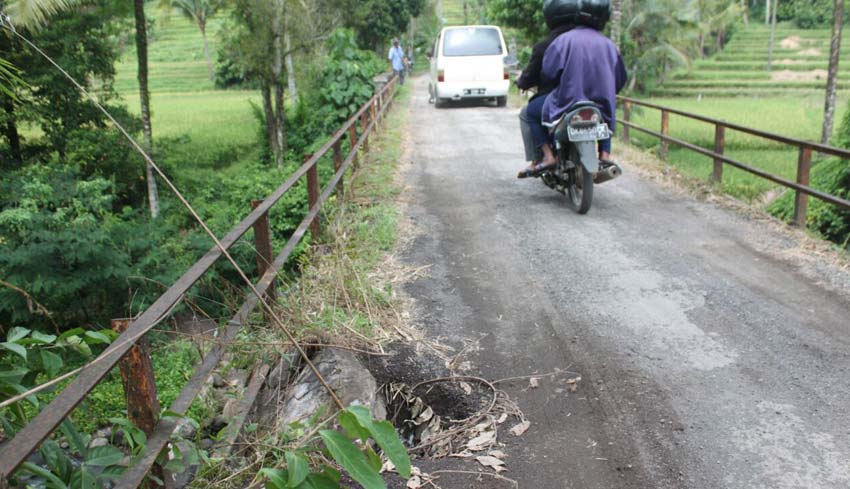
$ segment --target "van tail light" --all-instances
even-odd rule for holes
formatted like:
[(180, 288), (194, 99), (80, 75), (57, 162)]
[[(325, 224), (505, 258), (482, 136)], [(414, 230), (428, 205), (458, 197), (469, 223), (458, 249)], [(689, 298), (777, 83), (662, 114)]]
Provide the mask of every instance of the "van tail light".
[(445, 71), (443, 70), (438, 70), (438, 78), (437, 76), (438, 82), (445, 82)]
[(506, 80), (510, 80), (510, 74), (507, 68), (505, 68), (503, 74), (503, 79)]

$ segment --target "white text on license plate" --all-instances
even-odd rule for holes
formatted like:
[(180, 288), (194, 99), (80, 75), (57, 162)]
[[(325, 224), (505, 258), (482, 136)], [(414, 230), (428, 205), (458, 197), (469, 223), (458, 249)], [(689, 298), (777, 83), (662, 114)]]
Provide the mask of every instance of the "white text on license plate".
[(607, 124), (600, 124), (593, 127), (576, 128), (578, 127), (569, 127), (568, 130), (569, 140), (576, 142), (608, 139), (610, 136)]

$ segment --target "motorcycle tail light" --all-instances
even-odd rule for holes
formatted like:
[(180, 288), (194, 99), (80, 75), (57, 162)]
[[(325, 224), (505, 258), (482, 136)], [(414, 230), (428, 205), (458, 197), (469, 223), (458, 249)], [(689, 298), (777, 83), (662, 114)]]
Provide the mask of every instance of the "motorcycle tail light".
[(600, 123), (600, 116), (598, 112), (594, 110), (590, 109), (587, 109), (578, 111), (571, 119), (571, 124)]
[(444, 70), (438, 70), (438, 82), (445, 82), (445, 74)]

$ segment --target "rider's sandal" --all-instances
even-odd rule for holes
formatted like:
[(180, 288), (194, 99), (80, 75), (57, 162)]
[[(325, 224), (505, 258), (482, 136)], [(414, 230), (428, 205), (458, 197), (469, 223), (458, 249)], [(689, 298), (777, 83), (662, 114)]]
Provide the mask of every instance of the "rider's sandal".
[(522, 179), (532, 177), (538, 177), (542, 174), (556, 167), (556, 162), (552, 162), (550, 163), (541, 163), (532, 166), (522, 171), (518, 174), (518, 178)]

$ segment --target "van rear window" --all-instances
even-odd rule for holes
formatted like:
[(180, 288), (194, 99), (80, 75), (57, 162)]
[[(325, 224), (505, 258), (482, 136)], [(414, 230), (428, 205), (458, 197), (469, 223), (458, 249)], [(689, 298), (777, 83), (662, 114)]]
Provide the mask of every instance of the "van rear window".
[(476, 56), (499, 55), (503, 54), (501, 39), (498, 30), (493, 28), (465, 28), (461, 29), (453, 29), (445, 31), (444, 35), (443, 56)]

